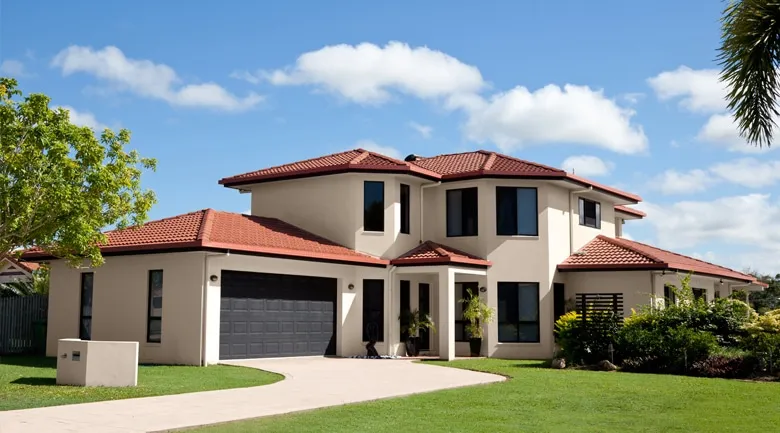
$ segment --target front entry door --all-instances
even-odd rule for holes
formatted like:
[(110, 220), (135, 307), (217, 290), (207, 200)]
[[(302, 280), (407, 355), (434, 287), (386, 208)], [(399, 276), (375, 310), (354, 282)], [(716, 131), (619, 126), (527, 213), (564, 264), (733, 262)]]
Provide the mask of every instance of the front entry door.
[[(421, 315), (430, 314), (430, 288), (428, 283), (419, 283), (419, 303), (418, 308)], [(430, 350), (430, 331), (426, 328), (420, 330), (420, 335), (419, 350)]]

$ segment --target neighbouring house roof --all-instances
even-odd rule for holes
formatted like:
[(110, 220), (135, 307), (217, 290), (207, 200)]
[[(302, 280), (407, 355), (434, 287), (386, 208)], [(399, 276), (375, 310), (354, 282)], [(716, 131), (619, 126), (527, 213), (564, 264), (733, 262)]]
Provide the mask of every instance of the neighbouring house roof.
[(558, 265), (559, 271), (634, 270), (646, 269), (651, 270), (675, 270), (753, 283), (761, 285), (753, 276), (724, 267), (693, 258), (638, 242), (622, 238), (610, 238), (606, 236), (599, 235)]
[(14, 266), (28, 273), (31, 273), (38, 269), (41, 266), (37, 263), (29, 262), (15, 259), (15, 258), (8, 256), (0, 256), (0, 265), (4, 261), (8, 261)]
[(492, 263), (475, 255), (469, 254), (454, 248), (430, 241), (426, 241), (395, 259), (390, 261), (391, 265), (400, 266), (439, 265), (448, 265), (457, 264), (469, 266), (489, 267)]
[(442, 182), (489, 177), (542, 179), (567, 181), (613, 195), (632, 202), (642, 201), (639, 196), (594, 182), (556, 168), (485, 150), (417, 158), (410, 161), (402, 161), (362, 149), (356, 149), (339, 153), (263, 169), (221, 179), (219, 183), (227, 187), (236, 187), (249, 184), (271, 181), (342, 173), (351, 172), (368, 172), (408, 174)]
[(639, 218), (643, 218), (646, 217), (646, 213), (642, 211), (641, 211), (627, 206), (617, 205), (619, 206), (615, 206), (615, 211), (625, 213)]
[[(169, 251), (204, 250), (218, 250), (305, 259), (352, 263), (356, 264), (386, 266), (388, 261), (355, 251), (277, 219), (239, 214), (207, 209), (150, 222), (138, 227), (106, 232), (108, 243), (101, 247), (101, 252), (106, 255), (136, 254)], [(42, 260), (48, 258), (46, 253), (39, 251), (30, 251), (24, 254), (26, 258)]]

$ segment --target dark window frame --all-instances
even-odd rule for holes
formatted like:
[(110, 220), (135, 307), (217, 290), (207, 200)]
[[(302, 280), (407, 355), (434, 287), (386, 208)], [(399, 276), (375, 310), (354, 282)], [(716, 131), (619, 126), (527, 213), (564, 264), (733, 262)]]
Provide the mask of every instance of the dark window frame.
[[(582, 226), (598, 229), (601, 229), (601, 203), (597, 201), (579, 197), (578, 207), (579, 213), (579, 224)], [(594, 205), (594, 210), (595, 214), (593, 218), (593, 222), (592, 224), (588, 222), (588, 217), (586, 217), (585, 207), (588, 203)]]
[(664, 295), (665, 307), (668, 300), (669, 304), (670, 305), (676, 305), (676, 295), (673, 286), (666, 284), (664, 287)]
[(400, 225), (400, 233), (405, 234), (410, 234), (410, 209), (411, 193), (410, 186), (406, 184), (400, 184), (400, 199), (399, 197), (400, 205), (401, 216)]
[[(479, 198), (479, 194), (478, 187), (469, 187), (467, 188), (450, 189), (446, 191), (445, 207), (446, 229), (446, 237), (473, 237), (479, 235), (479, 208), (478, 204)], [(456, 232), (454, 222), (450, 220), (450, 197), (457, 192), (461, 194), (460, 226)], [(468, 230), (468, 221), (473, 218), (473, 233)], [(468, 206), (466, 202), (466, 194), (469, 194), (468, 200), (471, 202), (473, 198), (472, 206)], [(473, 211), (473, 216), (469, 213)]]
[(695, 300), (701, 299), (707, 302), (707, 290), (703, 288), (692, 288), (692, 292)]
[[(497, 323), (500, 328), (502, 324), (512, 324), (518, 326), (517, 338), (512, 340), (502, 339), (500, 331), (498, 338), (499, 343), (508, 343), (533, 344), (541, 342), (541, 331), (540, 327), (541, 319), (541, 301), (539, 297), (540, 293), (540, 284), (537, 282), (511, 282), (505, 281), (501, 282), (497, 282), (497, 299), (500, 303), (500, 297), (503, 287), (515, 286), (512, 288), (517, 291), (519, 298), (519, 290), (521, 286), (534, 286), (536, 294), (536, 321), (520, 320), (516, 321), (501, 320), (500, 313), (500, 309), (497, 315)], [(536, 325), (536, 333), (535, 338), (527, 340), (521, 340), (519, 329), (523, 325)]]
[[(518, 187), (496, 186), (496, 232), (497, 236), (539, 236), (539, 219), (538, 188), (534, 187)], [(521, 233), (517, 223), (519, 210), (519, 204), (517, 198), (517, 194), (518, 190), (533, 190), (535, 197), (534, 203), (535, 227), (533, 232), (525, 233)], [(514, 192), (506, 197), (512, 197), (514, 205), (510, 207), (510, 214), (509, 219), (514, 221), (514, 230), (507, 232), (502, 232), (502, 224), (499, 223), (502, 209), (500, 197), (504, 196), (502, 193), (510, 192)]]
[[(382, 181), (364, 181), (363, 202), (364, 211), (363, 212), (363, 230), (367, 232), (385, 232), (385, 227), (384, 209), (385, 203), (385, 183)], [(371, 206), (376, 202), (367, 203), (367, 191), (370, 185), (376, 186), (377, 185), (381, 185), (381, 198), (379, 201), (381, 204), (380, 210), (378, 215), (371, 215)], [(376, 226), (373, 225), (375, 222)]]
[[(462, 311), (460, 317), (455, 319), (455, 342), (470, 342), (470, 337), (466, 330), (466, 326), (470, 323), (466, 320), (462, 318)], [(467, 300), (474, 296), (479, 296), (479, 282), (462, 282), (461, 285), (461, 297), (455, 300), (458, 302), (462, 299)], [(469, 289), (471, 289), (471, 297), (469, 295)]]
[(377, 325), (377, 335), (376, 342), (384, 342), (385, 296), (385, 281), (380, 279), (363, 279), (362, 310), (363, 315), (362, 320), (362, 338), (364, 342), (370, 341), (369, 336), (367, 319), (371, 310), (371, 305), (367, 302), (374, 299), (369, 299), (369, 293), (373, 291), (378, 291), (379, 308), (377, 310), (378, 314)]
[[(164, 273), (162, 269), (157, 269), (148, 271), (148, 282), (147, 319), (147, 333), (146, 338), (148, 343), (161, 343), (162, 335), (162, 304), (164, 296)], [(153, 299), (152, 294), (153, 286), (152, 288), (153, 274), (159, 272), (161, 275), (161, 295), (160, 316), (152, 316), (152, 301)], [(151, 336), (151, 323), (154, 321), (160, 321), (160, 335), (159, 339), (153, 339)]]
[(399, 286), (400, 309), (401, 313), (399, 319), (399, 342), (405, 342), (409, 339), (408, 330), (401, 329), (409, 325), (409, 317), (408, 315), (411, 311), (411, 280), (400, 280)]
[[(79, 314), (79, 339), (84, 340), (91, 340), (92, 328), (92, 309), (94, 297), (94, 272), (82, 272), (80, 281)], [(84, 314), (84, 296), (86, 276), (90, 276), (91, 281), (89, 305), (90, 313), (88, 316)], [(85, 333), (84, 320), (89, 319), (89, 328)]]

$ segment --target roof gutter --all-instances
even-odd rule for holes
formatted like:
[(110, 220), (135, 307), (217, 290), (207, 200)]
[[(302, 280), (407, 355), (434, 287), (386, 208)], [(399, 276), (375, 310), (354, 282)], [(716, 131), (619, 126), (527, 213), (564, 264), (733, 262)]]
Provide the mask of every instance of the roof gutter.
[(570, 191), (569, 195), (570, 203), (570, 218), (569, 231), (570, 255), (574, 253), (574, 242), (573, 238), (574, 226), (574, 206), (573, 199), (574, 197), (583, 193), (592, 191), (594, 186), (589, 186), (588, 188), (579, 190)]

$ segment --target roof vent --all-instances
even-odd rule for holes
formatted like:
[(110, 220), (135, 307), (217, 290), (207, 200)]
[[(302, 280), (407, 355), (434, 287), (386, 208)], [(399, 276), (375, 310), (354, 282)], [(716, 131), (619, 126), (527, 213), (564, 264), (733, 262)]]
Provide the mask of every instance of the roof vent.
[(580, 250), (573, 253), (574, 256), (584, 256), (588, 254), (584, 251)]
[(422, 159), (422, 157), (418, 155), (414, 154), (409, 154), (404, 160), (404, 161), (409, 162), (418, 161), (416, 160)]

